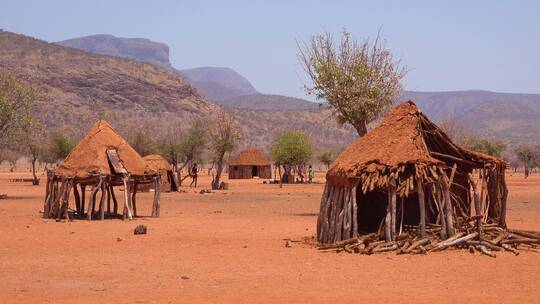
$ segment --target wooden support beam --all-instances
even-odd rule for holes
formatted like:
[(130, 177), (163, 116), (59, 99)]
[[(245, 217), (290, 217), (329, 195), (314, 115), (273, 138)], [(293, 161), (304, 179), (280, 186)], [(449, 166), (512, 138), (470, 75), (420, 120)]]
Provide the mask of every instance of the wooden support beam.
[(138, 188), (138, 184), (136, 181), (132, 181), (131, 185), (132, 189), (131, 188), (132, 193), (131, 202), (132, 200), (133, 216), (136, 217), (137, 217), (137, 212), (136, 199), (136, 195)]
[(435, 152), (430, 152), (431, 155), (437, 158), (438, 157), (443, 158), (454, 161), (455, 162), (466, 164), (474, 167), (478, 167), (478, 164), (468, 160), (463, 159), (453, 156), (441, 153)]
[(85, 210), (86, 190), (85, 192), (86, 186), (87, 185), (81, 184), (80, 183), (81, 193), (81, 211), (79, 215), (80, 218), (83, 218), (84, 216)]
[(389, 188), (390, 186), (391, 214), (391, 232), (392, 240), (395, 240), (397, 236), (396, 230), (397, 224), (397, 214), (396, 209), (397, 211), (396, 205), (397, 203), (396, 186), (395, 180), (391, 179), (388, 183)]
[(388, 189), (388, 195), (386, 212), (385, 221), (385, 238), (386, 242), (388, 242), (392, 241), (392, 198), (393, 196), (392, 191), (389, 186)]
[(426, 215), (425, 206), (424, 187), (423, 180), (421, 174), (417, 179), (417, 189), (418, 195), (419, 211), (420, 223), (419, 221), (420, 233), (420, 238), (422, 239), (426, 238)]
[(104, 220), (105, 218), (105, 208), (104, 204), (106, 193), (106, 189), (108, 185), (107, 181), (105, 179), (101, 184), (100, 190), (101, 190), (100, 204), (99, 208), (100, 220)]
[(112, 184), (109, 185), (110, 192), (113, 202), (113, 213), (116, 215), (118, 212), (118, 202), (115, 195), (114, 190), (114, 188)]
[(132, 214), (130, 208), (130, 201), (129, 188), (128, 183), (130, 179), (129, 175), (125, 174), (123, 178), (124, 190), (124, 204), (123, 219), (127, 218), (126, 217), (130, 220), (132, 220)]
[(80, 217), (81, 211), (81, 204), (80, 197), (77, 185), (74, 181), (72, 186), (73, 188), (73, 192), (75, 201), (75, 205), (77, 213)]
[(352, 189), (352, 200), (351, 198), (352, 210), (353, 214), (352, 215), (352, 237), (354, 238), (358, 237), (358, 223), (357, 218), (358, 214), (357, 197), (357, 191), (359, 183), (360, 182), (356, 182), (355, 186)]

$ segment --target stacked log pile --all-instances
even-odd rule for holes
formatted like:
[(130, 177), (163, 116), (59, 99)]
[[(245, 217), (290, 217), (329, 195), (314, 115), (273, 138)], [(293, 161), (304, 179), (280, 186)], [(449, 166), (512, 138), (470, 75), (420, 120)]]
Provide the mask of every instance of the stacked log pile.
[(524, 248), (540, 252), (540, 232), (501, 228), (496, 224), (484, 224), (481, 228), (481, 232), (478, 231), (478, 226), (471, 224), (468, 228), (447, 239), (442, 239), (440, 236), (441, 227), (437, 225), (428, 225), (431, 227), (426, 228), (427, 236), (423, 238), (420, 237), (419, 227), (406, 227), (405, 232), (397, 236), (395, 240), (386, 242), (384, 234), (380, 233), (371, 233), (330, 244), (319, 244), (319, 250), (364, 254), (368, 255), (386, 252), (394, 252), (397, 254), (425, 254), (431, 252), (443, 251), (449, 249), (464, 249), (468, 250), (472, 253), (478, 252), (491, 257), (496, 257), (496, 252), (507, 251), (519, 256), (519, 249)]

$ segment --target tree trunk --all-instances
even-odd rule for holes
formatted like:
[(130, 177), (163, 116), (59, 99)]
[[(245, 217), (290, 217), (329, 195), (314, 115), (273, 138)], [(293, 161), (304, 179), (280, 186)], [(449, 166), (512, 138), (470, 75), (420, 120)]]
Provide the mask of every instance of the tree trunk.
[(221, 153), (219, 157), (217, 162), (216, 175), (212, 183), (212, 189), (214, 190), (218, 190), (220, 185), (220, 180), (223, 168), (223, 165), (224, 153)]
[(33, 181), (33, 185), (39, 185), (39, 183), (38, 179), (36, 175), (36, 161), (37, 161), (36, 157), (33, 157), (32, 160), (32, 167)]
[(357, 132), (359, 136), (359, 137), (363, 137), (367, 132), (367, 126), (366, 121), (363, 121), (363, 120), (355, 124), (353, 124), (353, 126)]

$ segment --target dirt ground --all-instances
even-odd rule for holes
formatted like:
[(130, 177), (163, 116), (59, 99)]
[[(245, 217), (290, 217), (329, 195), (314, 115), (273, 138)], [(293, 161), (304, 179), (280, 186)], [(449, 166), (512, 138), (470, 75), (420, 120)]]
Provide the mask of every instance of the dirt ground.
[[(324, 303), (331, 301), (379, 303), (540, 303), (540, 253), (522, 250), (518, 257), (504, 251), (493, 258), (456, 250), (420, 255), (397, 255), (391, 253), (368, 256), (343, 253), (324, 253), (299, 243), (293, 243), (291, 248), (285, 247), (285, 238), (296, 240), (315, 234), (316, 220), (323, 184), (278, 186), (262, 184), (262, 180), (230, 181), (230, 190), (203, 195), (186, 187), (186, 193), (163, 193), (160, 218), (149, 218), (152, 193), (143, 193), (138, 196), (139, 213), (144, 216), (131, 221), (118, 220), (57, 222), (41, 219), (44, 193), (43, 185), (36, 187), (26, 183), (8, 181), (14, 176), (28, 176), (28, 173), (0, 173), (0, 193), (7, 193), (11, 198), (0, 201), (0, 303)], [(521, 175), (508, 176), (510, 191), (508, 217), (509, 227), (540, 231), (540, 175), (534, 175), (525, 181)], [(135, 236), (132, 231), (137, 224), (148, 225), (148, 234)], [(210, 178), (202, 176), (198, 190), (209, 184)], [(317, 180), (323, 181), (322, 173)]]

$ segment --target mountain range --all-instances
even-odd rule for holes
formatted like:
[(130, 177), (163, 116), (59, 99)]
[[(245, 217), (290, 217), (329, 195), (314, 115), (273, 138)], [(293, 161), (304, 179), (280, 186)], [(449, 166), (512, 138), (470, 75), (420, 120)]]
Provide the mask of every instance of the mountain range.
[[(41, 98), (38, 111), (50, 130), (63, 132), (79, 137), (96, 118), (106, 118), (124, 135), (141, 128), (156, 138), (185, 129), (191, 120), (210, 116), (224, 106), (234, 114), (242, 132), (241, 147), (257, 147), (267, 150), (275, 135), (284, 130), (303, 130), (310, 135), (315, 146), (319, 149), (339, 149), (353, 142), (357, 137), (353, 129), (338, 125), (326, 105), (286, 96), (259, 93), (249, 81), (230, 68), (204, 67), (186, 70), (176, 69), (170, 64), (167, 45), (146, 39), (118, 38), (108, 35), (98, 35), (51, 43), (30, 37), (0, 30), (0, 70), (7, 71), (25, 80), (39, 88)], [(512, 94), (481, 91), (425, 92), (405, 91), (402, 99), (415, 101), (423, 111), (435, 121), (450, 118), (458, 119), (460, 124), (472, 133), (502, 139), (512, 145), (523, 143), (539, 144), (540, 122), (540, 94)]]
[[(0, 71), (12, 74), (28, 82), (39, 90), (40, 98), (36, 112), (51, 132), (62, 132), (75, 137), (81, 137), (96, 118), (105, 118), (121, 133), (125, 135), (141, 129), (153, 137), (166, 137), (182, 131), (195, 119), (212, 119), (212, 115), (220, 110), (221, 106), (207, 98), (176, 70), (163, 64), (152, 64), (145, 62), (154, 60), (144, 48), (139, 52), (145, 54), (145, 61), (128, 58), (93, 53), (48, 42), (22, 35), (0, 30)], [(354, 141), (356, 136), (350, 128), (339, 126), (331, 116), (329, 109), (274, 111), (233, 108), (233, 111), (242, 133), (241, 147), (258, 147), (264, 150), (268, 149), (273, 139), (279, 132), (290, 129), (304, 130), (311, 136), (314, 146), (319, 149), (340, 148)]]

